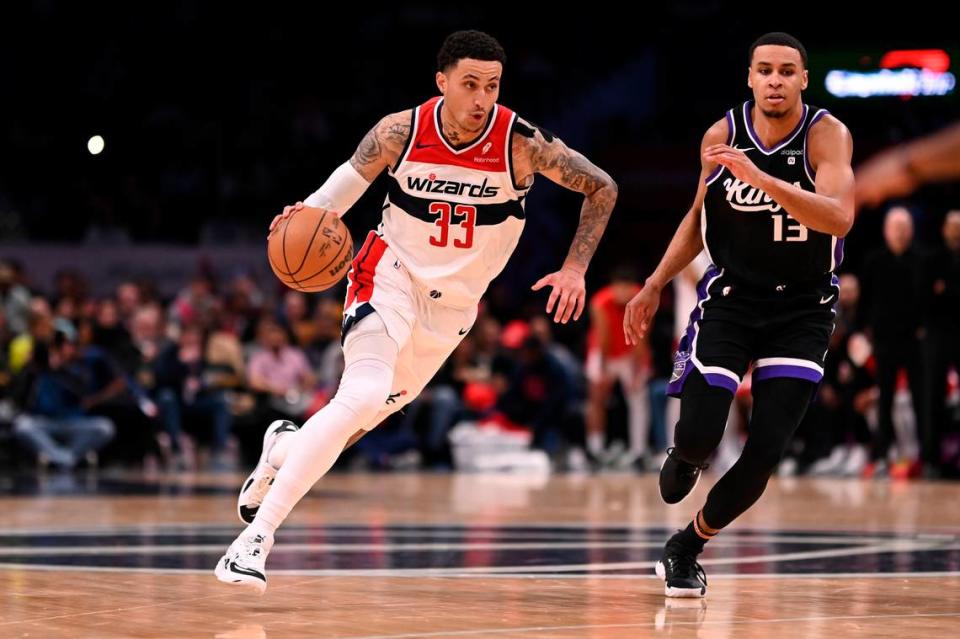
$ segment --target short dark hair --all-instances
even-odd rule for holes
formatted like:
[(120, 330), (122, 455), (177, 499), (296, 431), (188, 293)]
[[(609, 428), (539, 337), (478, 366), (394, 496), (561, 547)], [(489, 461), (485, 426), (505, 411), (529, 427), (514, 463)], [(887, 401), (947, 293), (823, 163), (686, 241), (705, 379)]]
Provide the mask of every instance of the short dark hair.
[(757, 47), (767, 45), (773, 45), (784, 46), (796, 49), (800, 54), (804, 68), (808, 67), (808, 58), (806, 49), (798, 39), (784, 32), (771, 32), (763, 35), (752, 43), (749, 52), (748, 65), (752, 65), (754, 54)]
[(437, 67), (439, 71), (446, 72), (457, 64), (460, 59), (468, 58), (485, 61), (495, 61), (505, 64), (506, 60), (505, 51), (497, 40), (488, 34), (477, 30), (465, 30), (452, 33), (445, 39), (437, 55)]

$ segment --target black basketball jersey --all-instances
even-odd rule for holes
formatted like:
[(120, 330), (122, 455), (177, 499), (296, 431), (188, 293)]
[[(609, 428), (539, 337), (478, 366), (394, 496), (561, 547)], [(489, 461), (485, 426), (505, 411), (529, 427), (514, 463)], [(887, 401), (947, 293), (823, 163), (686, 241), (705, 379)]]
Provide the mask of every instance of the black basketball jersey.
[[(706, 180), (708, 186), (701, 215), (702, 232), (706, 249), (712, 262), (735, 277), (760, 286), (775, 286), (792, 282), (805, 282), (818, 280), (838, 267), (843, 256), (843, 239), (807, 228), (790, 216), (780, 205), (764, 192), (739, 180), (721, 165)], [(766, 148), (753, 128), (751, 116), (752, 100), (728, 111), (726, 117), (729, 130), (728, 144), (743, 150), (761, 171), (808, 191), (815, 191), (815, 174), (805, 154), (809, 127), (826, 114), (826, 110), (803, 104), (801, 120), (795, 129), (772, 148)]]

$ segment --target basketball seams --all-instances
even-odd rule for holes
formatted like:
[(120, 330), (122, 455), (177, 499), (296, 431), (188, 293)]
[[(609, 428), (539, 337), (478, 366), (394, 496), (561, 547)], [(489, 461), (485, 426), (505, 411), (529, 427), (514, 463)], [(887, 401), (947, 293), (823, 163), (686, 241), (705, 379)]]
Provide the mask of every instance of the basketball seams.
[(322, 273), (339, 259), (341, 255), (342, 255), (348, 244), (352, 246), (352, 238), (350, 242), (348, 242), (345, 237), (344, 240), (341, 244), (340, 249), (331, 261), (311, 275), (300, 278), (301, 283), (307, 281)]

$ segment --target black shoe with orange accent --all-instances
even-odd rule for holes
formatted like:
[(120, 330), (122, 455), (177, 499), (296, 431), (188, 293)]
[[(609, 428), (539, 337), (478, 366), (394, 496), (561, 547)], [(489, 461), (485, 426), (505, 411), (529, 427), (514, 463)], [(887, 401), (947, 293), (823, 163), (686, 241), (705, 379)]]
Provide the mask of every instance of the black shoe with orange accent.
[(668, 448), (667, 456), (662, 465), (659, 477), (659, 488), (662, 499), (668, 504), (675, 504), (681, 501), (691, 492), (698, 482), (703, 470), (708, 469), (708, 464), (698, 465), (690, 463), (680, 458), (675, 448)]

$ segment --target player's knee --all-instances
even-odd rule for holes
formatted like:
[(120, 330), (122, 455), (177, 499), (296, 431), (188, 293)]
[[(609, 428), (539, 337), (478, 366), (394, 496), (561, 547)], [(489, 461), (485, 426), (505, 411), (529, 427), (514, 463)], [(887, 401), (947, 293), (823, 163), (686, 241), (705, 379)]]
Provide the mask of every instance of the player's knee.
[(378, 359), (369, 358), (351, 362), (344, 371), (340, 386), (332, 402), (337, 402), (353, 412), (363, 421), (370, 420), (382, 409), (389, 396), (394, 375), (393, 367)]
[[(701, 464), (710, 456), (718, 444), (726, 423), (726, 413), (720, 420), (715, 416), (706, 416), (694, 423), (685, 423), (683, 419), (677, 424), (675, 431), (674, 445), (677, 453), (681, 459), (694, 464)], [(704, 436), (705, 432), (719, 433), (715, 436)]]
[(748, 464), (754, 472), (758, 474), (769, 475), (776, 469), (782, 458), (785, 448), (785, 442), (775, 442), (771, 441), (763, 442), (758, 441), (750, 442), (748, 438), (747, 446), (745, 446), (741, 456), (742, 463)]
[(691, 399), (685, 399), (681, 409), (681, 415), (675, 430), (675, 447), (680, 458), (692, 463), (702, 463), (709, 457), (719, 443), (724, 431), (732, 397), (729, 391), (717, 388), (707, 395)]

